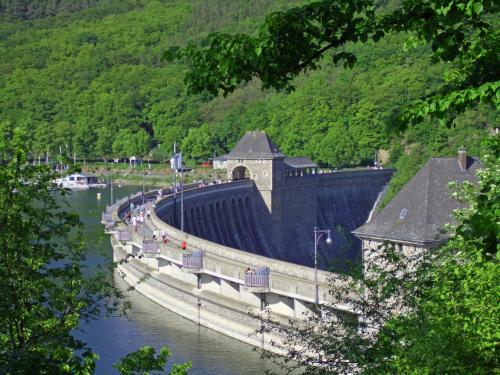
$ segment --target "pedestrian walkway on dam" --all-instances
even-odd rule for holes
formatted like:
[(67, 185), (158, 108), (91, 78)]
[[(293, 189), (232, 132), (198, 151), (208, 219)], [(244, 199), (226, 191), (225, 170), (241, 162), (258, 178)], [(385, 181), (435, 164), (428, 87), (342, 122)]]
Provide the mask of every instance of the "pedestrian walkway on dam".
[[(156, 227), (150, 218), (145, 217), (144, 224), (140, 224), (137, 226), (137, 230), (133, 230), (133, 226), (131, 224), (126, 218), (127, 214), (130, 210), (123, 210), (120, 216), (121, 221), (126, 225), (126, 230), (130, 235), (131, 241), (136, 243), (141, 246), (145, 241), (157, 243), (159, 249), (163, 248), (168, 249), (182, 250), (184, 255), (202, 256), (203, 252), (192, 247), (184, 241), (181, 241), (174, 238), (168, 238), (166, 243), (158, 236), (156, 239), (154, 235), (155, 230), (158, 234), (161, 232), (161, 228)], [(134, 209), (139, 211), (143, 210), (145, 212), (147, 209), (154, 210), (156, 199), (147, 199), (144, 204)], [(246, 274), (245, 280), (249, 279), (250, 280), (248, 284), (259, 284), (252, 278), (248, 278)], [(183, 261), (183, 267), (187, 266)], [(259, 265), (258, 269), (264, 267)], [(252, 267), (247, 267), (247, 269), (253, 269)], [(157, 253), (160, 254), (161, 250)]]

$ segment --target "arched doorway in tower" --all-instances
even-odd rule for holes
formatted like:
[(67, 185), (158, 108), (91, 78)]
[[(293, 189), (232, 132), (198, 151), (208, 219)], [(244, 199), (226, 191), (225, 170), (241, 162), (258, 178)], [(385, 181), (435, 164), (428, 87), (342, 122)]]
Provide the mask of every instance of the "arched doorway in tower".
[(250, 178), (250, 171), (244, 166), (238, 166), (234, 168), (232, 172), (232, 180), (235, 181), (239, 180), (248, 179)]

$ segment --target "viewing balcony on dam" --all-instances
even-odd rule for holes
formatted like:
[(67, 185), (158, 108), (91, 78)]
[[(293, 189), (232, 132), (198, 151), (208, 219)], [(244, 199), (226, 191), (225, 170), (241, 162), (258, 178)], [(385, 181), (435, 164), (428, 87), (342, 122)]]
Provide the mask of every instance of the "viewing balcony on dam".
[(245, 272), (245, 286), (251, 291), (255, 293), (259, 293), (270, 292), (269, 285), (270, 267), (258, 267), (256, 271), (249, 269)]
[(160, 252), (160, 248), (158, 242), (154, 240), (143, 240), (141, 249), (144, 256), (147, 257), (155, 257), (159, 256)]
[(120, 229), (122, 230), (118, 230), (116, 234), (118, 241), (119, 241), (123, 244), (127, 242), (132, 241), (132, 235), (128, 229)]
[(101, 219), (101, 223), (106, 225), (111, 224), (114, 222), (112, 217), (112, 213), (103, 212), (102, 215)]
[(199, 251), (195, 251), (189, 254), (182, 254), (182, 267), (184, 271), (192, 273), (202, 273), (203, 271), (203, 252)]

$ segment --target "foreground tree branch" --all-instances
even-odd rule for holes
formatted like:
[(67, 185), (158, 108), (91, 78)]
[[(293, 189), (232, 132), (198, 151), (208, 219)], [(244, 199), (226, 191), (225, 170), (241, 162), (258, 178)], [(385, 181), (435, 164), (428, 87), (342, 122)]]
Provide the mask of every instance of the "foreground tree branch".
[(424, 98), (402, 116), (403, 124), (420, 121), (428, 115), (444, 120), (478, 103), (491, 104), (499, 108), (499, 72), (494, 67), (499, 65), (500, 35), (498, 24), (499, 3), (489, 0), (408, 0), (402, 1), (400, 7), (388, 14), (378, 13), (373, 0), (323, 0), (288, 10), (269, 14), (255, 35), (218, 33), (210, 33), (202, 48), (193, 43), (182, 49), (172, 48), (164, 54), (167, 59), (179, 58), (185, 60), (189, 67), (185, 80), (190, 91), (196, 93), (207, 91), (214, 95), (231, 93), (237, 88), (255, 78), (261, 80), (263, 89), (293, 90), (293, 79), (304, 72), (320, 68), (320, 60), (329, 53), (334, 63), (343, 63), (345, 67), (352, 67), (356, 62), (356, 55), (343, 49), (354, 43), (364, 43), (371, 39), (376, 42), (390, 32), (407, 32), (414, 36), (414, 41), (422, 41), (431, 47), (435, 61), (453, 62), (447, 82), (440, 90)]
[[(486, 142), (486, 151), (482, 158), (486, 167), (478, 173), (479, 185), (453, 186), (455, 197), (468, 204), (467, 208), (456, 211), (457, 225), (448, 229), (451, 237), (445, 244), (436, 249), (405, 255), (387, 243), (372, 251), (366, 258), (364, 273), (354, 277), (334, 274), (331, 279), (331, 293), (336, 303), (317, 306), (305, 315), (306, 323), (291, 322), (291, 327), (284, 327), (270, 320), (264, 320), (265, 331), (283, 338), (274, 342), (276, 348), (287, 354), (284, 358), (263, 352), (264, 357), (270, 358), (282, 366), (289, 366), (290, 371), (299, 369), (307, 374), (445, 374), (492, 374), (499, 367), (497, 350), (500, 309), (498, 304), (500, 273), (500, 140), (498, 136)], [(340, 311), (339, 305), (349, 307)]]
[[(106, 273), (112, 271), (112, 267), (95, 270), (95, 276), (87, 276), (84, 270), (84, 263), (86, 248), (82, 238), (82, 228), (78, 217), (62, 208), (59, 202), (65, 198), (67, 191), (52, 185), (56, 176), (49, 167), (29, 165), (24, 134), (15, 132), (5, 126), (0, 126), (0, 287), (2, 291), (0, 301), (0, 374), (93, 374), (98, 356), (86, 343), (76, 338), (72, 333), (79, 328), (81, 321), (95, 319), (104, 307), (113, 312), (121, 295), (110, 283)], [(155, 351), (146, 348), (128, 357), (127, 366), (119, 369), (123, 375), (163, 370), (169, 353), (166, 347), (162, 349), (159, 357), (155, 358)], [(191, 364), (174, 365), (172, 373), (178, 375), (186, 374)], [(146, 362), (140, 353), (147, 353)]]

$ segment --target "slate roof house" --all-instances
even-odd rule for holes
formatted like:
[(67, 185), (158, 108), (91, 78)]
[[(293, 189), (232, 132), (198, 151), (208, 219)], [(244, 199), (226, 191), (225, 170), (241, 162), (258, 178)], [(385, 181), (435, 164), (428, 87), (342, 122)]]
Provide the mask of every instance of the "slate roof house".
[(362, 240), (363, 254), (366, 262), (369, 253), (376, 252), (385, 241), (392, 243), (406, 255), (411, 255), (421, 250), (435, 247), (446, 241), (446, 236), (442, 232), (444, 225), (453, 222), (453, 211), (462, 206), (459, 202), (451, 198), (450, 191), (448, 184), (453, 181), (461, 183), (467, 181), (476, 183), (476, 173), (481, 166), (479, 159), (467, 157), (465, 149), (461, 148), (458, 153), (458, 158), (431, 158), (420, 170), (402, 189), (382, 211), (362, 226), (351, 232)]

